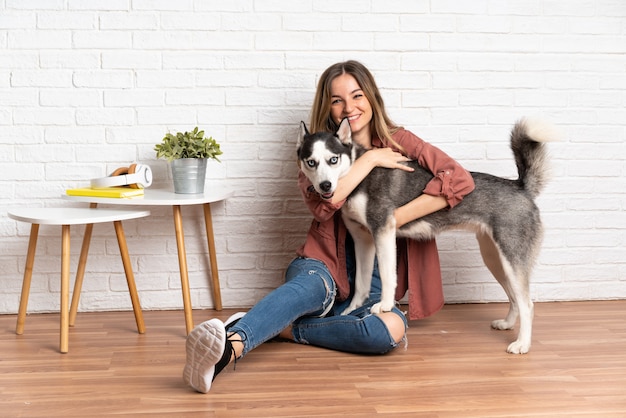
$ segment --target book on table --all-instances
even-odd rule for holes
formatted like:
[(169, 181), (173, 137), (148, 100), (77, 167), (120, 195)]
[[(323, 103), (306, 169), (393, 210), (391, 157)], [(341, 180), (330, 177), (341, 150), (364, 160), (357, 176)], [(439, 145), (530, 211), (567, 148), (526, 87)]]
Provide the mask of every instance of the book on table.
[(89, 196), (96, 197), (119, 198), (126, 198), (139, 197), (144, 195), (144, 189), (139, 189), (124, 187), (118, 187), (96, 188), (87, 187), (85, 188), (66, 189), (66, 194), (72, 196)]

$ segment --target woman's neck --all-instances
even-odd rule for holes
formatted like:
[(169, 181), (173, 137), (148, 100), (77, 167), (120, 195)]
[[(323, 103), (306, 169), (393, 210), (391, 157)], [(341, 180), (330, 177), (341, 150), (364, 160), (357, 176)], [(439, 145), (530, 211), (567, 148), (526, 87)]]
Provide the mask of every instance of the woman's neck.
[(366, 149), (371, 149), (372, 147), (372, 140), (369, 127), (368, 128), (364, 128), (357, 133), (353, 133), (352, 136), (353, 141), (357, 143), (361, 146)]

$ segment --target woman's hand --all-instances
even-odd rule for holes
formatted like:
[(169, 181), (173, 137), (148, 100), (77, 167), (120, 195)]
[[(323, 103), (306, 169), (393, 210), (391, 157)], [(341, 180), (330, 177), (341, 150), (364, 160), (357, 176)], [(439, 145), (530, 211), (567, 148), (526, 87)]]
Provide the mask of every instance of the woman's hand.
[(383, 148), (377, 148), (367, 151), (361, 158), (366, 158), (372, 165), (372, 167), (381, 167), (393, 169), (399, 169), (410, 172), (414, 171), (414, 169), (401, 163), (411, 161), (411, 160), (402, 154), (393, 150), (390, 148), (385, 147)]

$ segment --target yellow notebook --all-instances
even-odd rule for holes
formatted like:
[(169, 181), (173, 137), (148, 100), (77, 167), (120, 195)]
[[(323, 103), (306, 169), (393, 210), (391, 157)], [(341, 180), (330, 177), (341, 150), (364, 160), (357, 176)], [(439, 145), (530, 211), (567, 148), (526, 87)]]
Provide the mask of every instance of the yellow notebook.
[(137, 189), (122, 187), (114, 187), (102, 188), (96, 189), (87, 187), (89, 188), (66, 189), (66, 194), (72, 196), (91, 196), (96, 197), (119, 198), (127, 198), (140, 196), (144, 196), (144, 189)]

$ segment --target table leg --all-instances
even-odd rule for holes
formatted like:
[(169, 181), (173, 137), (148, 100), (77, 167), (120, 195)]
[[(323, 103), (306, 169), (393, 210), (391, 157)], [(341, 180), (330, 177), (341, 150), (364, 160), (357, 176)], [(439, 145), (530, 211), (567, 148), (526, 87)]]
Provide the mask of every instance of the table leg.
[[(85, 271), (87, 258), (93, 229), (93, 224), (86, 224), (81, 251), (77, 268), (75, 283), (70, 307), (69, 322), (69, 326), (74, 326), (76, 318)], [(97, 208), (97, 203), (91, 203), (89, 208)]]
[(213, 294), (215, 309), (219, 311), (222, 310), (222, 302), (220, 285), (216, 253), (211, 211), (210, 207), (210, 203), (203, 204), (207, 240), (211, 271)]
[(187, 335), (193, 328), (193, 318), (190, 293), (186, 252), (184, 240), (184, 234), (182, 220), (181, 205), (173, 205), (173, 213), (178, 255), (182, 290), (183, 302)]
[(36, 249), (39, 228), (39, 224), (32, 224), (30, 235), (27, 255), (21, 295), (16, 328), (16, 334), (21, 335), (23, 334), (26, 316), (28, 301), (33, 270), (34, 260)]
[(126, 239), (121, 221), (114, 221), (114, 224), (120, 251), (130, 295), (135, 317), (138, 331), (142, 335), (145, 331), (145, 326), (137, 291), (136, 285), (128, 251)]
[(69, 292), (70, 256), (70, 225), (62, 225), (62, 247), (61, 280), (60, 311), (61, 322), (60, 329), (60, 353), (67, 353), (69, 344)]

